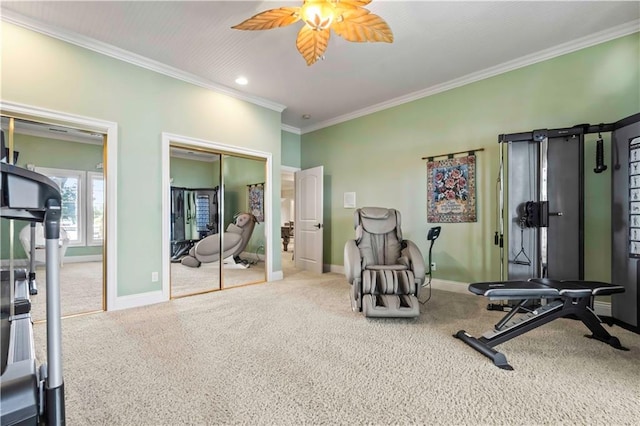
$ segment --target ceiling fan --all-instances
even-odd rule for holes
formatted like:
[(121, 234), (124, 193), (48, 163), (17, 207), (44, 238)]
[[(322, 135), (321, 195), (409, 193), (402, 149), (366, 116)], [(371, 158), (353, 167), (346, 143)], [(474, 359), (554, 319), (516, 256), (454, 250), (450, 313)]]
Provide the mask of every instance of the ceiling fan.
[(296, 45), (298, 50), (310, 66), (322, 57), (328, 45), (331, 30), (348, 41), (355, 42), (393, 42), (393, 34), (389, 26), (382, 18), (363, 7), (373, 0), (304, 0), (302, 7), (284, 7), (267, 10), (256, 15), (231, 28), (242, 30), (266, 30), (286, 26), (301, 20), (305, 23), (297, 35)]

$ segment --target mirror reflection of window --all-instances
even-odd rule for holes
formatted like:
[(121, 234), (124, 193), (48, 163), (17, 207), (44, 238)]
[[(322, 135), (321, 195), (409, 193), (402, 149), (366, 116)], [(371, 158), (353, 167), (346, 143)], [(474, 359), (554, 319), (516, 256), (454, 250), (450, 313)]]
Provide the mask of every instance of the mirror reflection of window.
[(86, 212), (86, 208), (83, 208), (85, 201), (82, 192), (84, 177), (84, 171), (47, 168), (43, 168), (37, 167), (36, 171), (43, 174), (51, 179), (60, 187), (62, 199), (62, 209), (61, 226), (67, 233), (69, 240), (69, 245), (81, 246), (85, 244), (85, 218), (83, 212)]
[[(104, 177), (102, 173), (40, 167), (36, 167), (36, 171), (52, 179), (61, 188), (62, 202), (62, 211), (61, 226), (67, 233), (70, 246), (98, 246), (103, 244), (104, 216)], [(87, 188), (86, 197), (83, 188)]]
[(91, 199), (91, 203), (88, 205), (89, 211), (88, 215), (89, 219), (88, 223), (89, 229), (87, 233), (88, 239), (88, 245), (102, 245), (104, 237), (104, 177), (102, 173), (91, 172), (87, 172), (87, 176), (89, 180), (89, 190), (88, 199)]

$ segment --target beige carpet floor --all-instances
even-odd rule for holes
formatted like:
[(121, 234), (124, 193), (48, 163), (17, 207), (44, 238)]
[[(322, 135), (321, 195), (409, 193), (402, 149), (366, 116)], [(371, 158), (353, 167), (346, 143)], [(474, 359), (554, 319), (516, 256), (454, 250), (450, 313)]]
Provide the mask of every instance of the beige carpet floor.
[[(61, 309), (63, 316), (92, 312), (103, 309), (103, 277), (102, 262), (83, 262), (81, 263), (65, 263), (60, 270)], [(172, 298), (220, 288), (219, 263), (202, 264), (201, 268), (190, 268), (178, 263), (171, 265), (171, 282)], [(247, 257), (250, 261), (250, 267), (246, 269), (238, 269), (224, 268), (224, 288), (265, 281), (265, 273), (264, 262)], [(37, 265), (36, 272), (36, 278), (39, 294), (31, 296), (32, 308), (32, 318), (36, 321), (46, 320), (46, 267)], [(284, 257), (291, 257), (286, 252)], [(285, 259), (283, 263), (287, 263), (289, 259)]]
[[(65, 263), (60, 270), (60, 293), (61, 311), (63, 316), (96, 311), (103, 309), (103, 279), (102, 262), (85, 262), (81, 263)], [(46, 320), (46, 268), (39, 265), (36, 269), (36, 280), (39, 294), (31, 296), (32, 308), (32, 317), (35, 321)]]
[[(171, 277), (171, 296), (176, 297), (213, 290), (221, 288), (220, 269), (219, 261), (210, 263), (203, 263), (199, 268), (194, 268), (183, 265), (180, 263), (173, 263), (170, 265)], [(223, 275), (222, 284), (223, 288), (234, 287), (250, 283), (265, 282), (266, 276), (264, 262), (251, 259), (247, 269), (237, 269), (231, 266), (223, 265)]]
[[(587, 330), (579, 321), (560, 319), (499, 346), (516, 370), (504, 371), (451, 335), (463, 328), (475, 336), (489, 329), (503, 315), (485, 310), (486, 300), (482, 297), (435, 290), (418, 319), (368, 319), (350, 310), (349, 286), (343, 276), (331, 273), (320, 276), (290, 269), (281, 281), (194, 296), (145, 307), (62, 320), (67, 419), (69, 425), (208, 425), (233, 424), (264, 425), (339, 424), (401, 425), (406, 424), (440, 425), (485, 424), (632, 425), (640, 419), (640, 336), (615, 326), (611, 330), (631, 351), (625, 352), (582, 336)], [(40, 361), (46, 359), (44, 324), (35, 324), (36, 348)]]

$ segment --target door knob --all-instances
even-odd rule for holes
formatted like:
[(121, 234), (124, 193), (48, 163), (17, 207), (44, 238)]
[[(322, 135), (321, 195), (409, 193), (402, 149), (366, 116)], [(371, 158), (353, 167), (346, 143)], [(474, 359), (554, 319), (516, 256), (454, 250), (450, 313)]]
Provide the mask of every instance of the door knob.
[(313, 226), (319, 229), (323, 228), (321, 227), (323, 226), (319, 223)]

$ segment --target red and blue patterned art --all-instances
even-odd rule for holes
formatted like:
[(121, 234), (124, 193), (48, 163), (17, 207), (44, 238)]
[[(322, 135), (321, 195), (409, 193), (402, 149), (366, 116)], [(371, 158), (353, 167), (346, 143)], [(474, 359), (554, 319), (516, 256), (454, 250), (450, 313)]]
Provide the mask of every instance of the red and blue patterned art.
[(428, 183), (427, 210), (429, 223), (450, 223), (477, 222), (475, 184), (475, 154), (464, 157), (452, 158), (436, 161), (427, 162)]
[(264, 222), (264, 184), (254, 184), (248, 186), (248, 200), (249, 210), (256, 218), (259, 224), (260, 223)]

